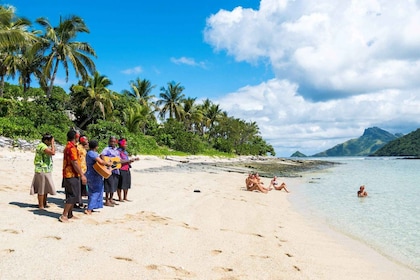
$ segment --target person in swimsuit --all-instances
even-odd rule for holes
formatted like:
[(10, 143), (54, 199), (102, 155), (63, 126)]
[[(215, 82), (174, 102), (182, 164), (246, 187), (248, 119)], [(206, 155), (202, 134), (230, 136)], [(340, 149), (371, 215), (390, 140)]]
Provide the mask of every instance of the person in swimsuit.
[(268, 189), (265, 188), (257, 177), (256, 174), (249, 174), (246, 180), (246, 187), (248, 191), (252, 191), (256, 190), (261, 192), (266, 193), (268, 192)]
[(274, 176), (270, 183), (269, 190), (272, 190), (274, 188), (276, 190), (282, 191), (280, 190), (284, 189), (287, 193), (289, 193), (288, 188), (287, 190), (286, 185), (283, 181), (279, 186), (279, 182), (277, 180), (277, 176)]

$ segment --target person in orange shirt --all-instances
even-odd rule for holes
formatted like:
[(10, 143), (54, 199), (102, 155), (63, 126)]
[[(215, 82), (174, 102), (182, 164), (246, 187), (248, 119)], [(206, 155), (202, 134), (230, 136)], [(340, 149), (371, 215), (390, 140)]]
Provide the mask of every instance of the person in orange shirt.
[(86, 184), (87, 180), (81, 168), (80, 161), (80, 157), (76, 146), (76, 142), (80, 135), (74, 130), (70, 130), (67, 134), (67, 141), (68, 141), (64, 150), (63, 167), (63, 186), (65, 189), (65, 194), (66, 196), (64, 208), (62, 215), (59, 217), (59, 221), (64, 222), (68, 222), (70, 219), (78, 217), (73, 216), (72, 209), (73, 211), (74, 204), (78, 203), (80, 198), (80, 184)]
[[(87, 170), (86, 161), (86, 157), (87, 151), (89, 147), (89, 142), (87, 136), (81, 135), (77, 144), (77, 148), (79, 153), (80, 161), (80, 166), (82, 170), (82, 171), (85, 175)], [(81, 195), (79, 203), (74, 206), (76, 208), (80, 208), (78, 209), (84, 208), (82, 198), (88, 196), (87, 190), (85, 184), (81, 184), (81, 191), (80, 193)]]

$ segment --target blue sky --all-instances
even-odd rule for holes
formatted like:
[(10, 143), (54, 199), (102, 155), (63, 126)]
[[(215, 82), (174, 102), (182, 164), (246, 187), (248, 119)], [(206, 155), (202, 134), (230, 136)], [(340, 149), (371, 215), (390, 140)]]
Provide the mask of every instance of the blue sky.
[[(259, 1), (209, 1), (205, 4), (200, 4), (200, 1), (87, 1), (74, 0), (70, 1), (34, 0), (29, 6), (27, 0), (1, 0), (17, 8), (17, 15), (27, 17), (33, 22), (39, 17), (47, 17), (54, 27), (59, 22), (60, 16), (78, 15), (84, 19), (91, 33), (78, 37), (78, 40), (90, 43), (97, 53), (97, 58), (95, 62), (100, 73), (109, 77), (114, 84), (109, 88), (119, 92), (124, 89), (129, 89), (129, 81), (139, 77), (150, 80), (156, 87), (156, 96), (161, 87), (172, 81), (178, 82), (185, 87), (184, 93), (188, 96), (200, 98), (205, 97), (221, 96), (227, 92), (233, 91), (252, 80), (257, 83), (265, 79), (260, 76), (274, 77), (270, 69), (265, 73), (261, 73), (261, 67), (253, 66), (247, 63), (236, 63), (233, 57), (226, 56), (224, 52), (216, 53), (210, 45), (204, 42), (203, 31), (206, 25), (206, 18), (222, 9), (231, 9), (239, 5), (243, 5), (247, 7), (258, 7)], [(60, 80), (63, 85), (64, 80), (62, 75)], [(226, 73), (231, 77), (226, 80)], [(72, 81), (77, 81), (72, 77)]]
[[(18, 15), (34, 20), (39, 17), (47, 17), (54, 26), (61, 16), (78, 15), (84, 19), (91, 32), (78, 38), (91, 44), (99, 56), (95, 61), (99, 72), (112, 80), (112, 89), (118, 92), (129, 87), (129, 81), (138, 77), (150, 80), (156, 87), (154, 93), (157, 97), (160, 88), (173, 80), (185, 87), (186, 96), (202, 99), (209, 98), (233, 116), (249, 121), (256, 121), (263, 137), (274, 146), (278, 156), (288, 156), (297, 150), (309, 155), (323, 151), (347, 140), (361, 136), (365, 128), (376, 126), (393, 133), (408, 133), (420, 127), (420, 0), (364, 0), (342, 1), (330, 0), (192, 1), (54, 1), (0, 0), (0, 4), (9, 4), (16, 7)], [(65, 88), (64, 77), (61, 72), (57, 82)], [(72, 75), (69, 84), (77, 82)]]

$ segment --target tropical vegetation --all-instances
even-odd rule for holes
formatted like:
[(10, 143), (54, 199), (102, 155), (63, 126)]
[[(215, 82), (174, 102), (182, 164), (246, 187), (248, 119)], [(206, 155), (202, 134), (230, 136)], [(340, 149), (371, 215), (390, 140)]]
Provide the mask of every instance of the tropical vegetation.
[[(129, 140), (131, 152), (147, 154), (196, 154), (219, 155), (275, 155), (274, 149), (261, 137), (257, 124), (236, 118), (223, 111), (219, 105), (207, 99), (200, 102), (194, 97), (189, 97), (184, 94), (185, 87), (179, 82), (171, 81), (161, 87), (157, 97), (152, 92), (157, 86), (147, 79), (138, 78), (129, 82), (126, 89), (119, 93), (111, 90), (112, 79), (98, 71), (95, 64), (96, 52), (88, 42), (77, 42), (77, 35), (90, 32), (82, 18), (75, 16), (61, 18), (57, 26), (53, 26), (47, 19), (40, 17), (33, 25), (29, 20), (17, 17), (13, 7), (0, 4), (0, 135), (14, 138), (39, 139), (44, 132), (51, 132), (60, 144), (66, 143), (65, 135), (70, 128), (75, 127), (91, 138), (100, 140), (101, 145), (105, 145), (109, 136), (125, 137)], [(61, 66), (64, 71), (67, 79), (71, 70), (80, 80), (75, 84), (71, 85), (68, 91), (55, 85), (58, 70)], [(17, 79), (19, 85), (6, 83), (6, 79)], [(34, 87), (35, 79), (39, 85)], [(42, 30), (35, 29), (38, 25)]]
[(376, 151), (372, 156), (403, 156), (420, 158), (420, 129), (418, 129), (410, 133), (392, 141), (388, 143)]

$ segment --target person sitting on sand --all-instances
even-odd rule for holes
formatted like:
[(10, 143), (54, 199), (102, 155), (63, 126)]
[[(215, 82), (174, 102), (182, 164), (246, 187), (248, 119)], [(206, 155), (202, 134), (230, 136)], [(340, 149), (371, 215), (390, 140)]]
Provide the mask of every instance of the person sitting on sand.
[(274, 176), (270, 183), (269, 190), (272, 190), (273, 187), (276, 191), (277, 190), (281, 191), (283, 189), (288, 193), (289, 193), (288, 188), (287, 190), (286, 185), (283, 181), (279, 186), (279, 182), (277, 180), (277, 176)]
[(248, 178), (246, 180), (246, 187), (248, 191), (259, 191), (265, 193), (269, 192), (267, 191), (269, 190), (265, 188), (257, 177), (256, 174), (249, 174)]
[(368, 194), (365, 190), (365, 186), (363, 185), (361, 186), (360, 187), (358, 193), (357, 191), (357, 196), (360, 197), (364, 197), (368, 196)]
[(255, 177), (259, 184), (264, 185), (264, 181), (263, 183), (260, 177), (259, 174), (259, 173), (255, 173)]

